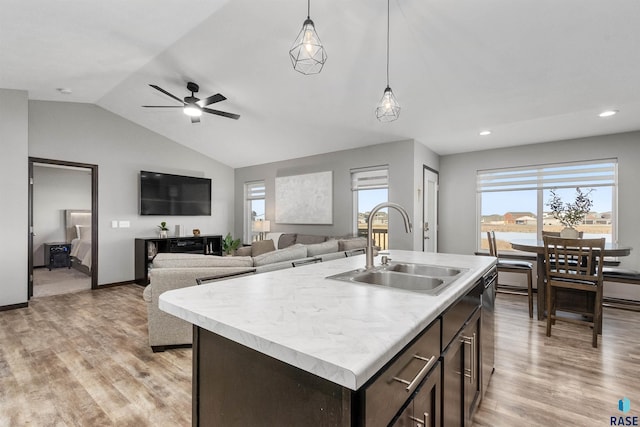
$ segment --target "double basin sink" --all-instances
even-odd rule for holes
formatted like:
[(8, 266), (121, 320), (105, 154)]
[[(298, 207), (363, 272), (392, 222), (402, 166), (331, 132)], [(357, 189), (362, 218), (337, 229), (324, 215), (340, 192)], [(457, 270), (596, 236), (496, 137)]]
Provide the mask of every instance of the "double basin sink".
[(327, 277), (330, 279), (389, 287), (417, 292), (437, 295), (454, 282), (462, 274), (468, 269), (453, 267), (448, 267), (436, 265), (409, 263), (391, 263), (368, 269), (359, 269), (350, 271)]

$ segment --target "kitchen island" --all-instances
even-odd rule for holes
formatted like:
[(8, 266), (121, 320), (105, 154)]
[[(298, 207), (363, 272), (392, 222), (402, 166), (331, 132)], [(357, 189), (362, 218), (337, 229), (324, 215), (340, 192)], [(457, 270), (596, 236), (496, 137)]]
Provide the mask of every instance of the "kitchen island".
[[(448, 343), (441, 342), (441, 315), (468, 296), (494, 267), (495, 258), (392, 250), (389, 256), (393, 261), (438, 265), (459, 268), (462, 272), (456, 281), (436, 295), (402, 290), (373, 285), (332, 280), (325, 277), (364, 267), (364, 255), (165, 292), (160, 298), (160, 309), (194, 324), (194, 425), (232, 425), (255, 422), (262, 425), (305, 421), (310, 425), (376, 425), (374, 421), (366, 422), (363, 414), (374, 410), (364, 391), (407, 350), (423, 337), (427, 347), (437, 342), (433, 357), (423, 357), (427, 364), (418, 366), (421, 380), (428, 370), (437, 369), (433, 362), (439, 360)], [(469, 370), (479, 374), (480, 352), (468, 352)], [(387, 425), (395, 413), (377, 416), (380, 425)], [(403, 404), (417, 389), (411, 383), (411, 390), (404, 390)]]

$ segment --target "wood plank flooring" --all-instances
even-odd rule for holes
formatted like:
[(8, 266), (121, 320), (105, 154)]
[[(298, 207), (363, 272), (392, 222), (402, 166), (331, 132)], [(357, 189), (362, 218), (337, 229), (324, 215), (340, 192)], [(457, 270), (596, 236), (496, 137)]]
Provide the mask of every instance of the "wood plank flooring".
[[(191, 349), (178, 349), (153, 354), (148, 346), (146, 326), (146, 307), (142, 299), (142, 286), (125, 286), (33, 299), (28, 308), (0, 312), (0, 426), (189, 426), (191, 422)], [(476, 426), (548, 426), (565, 425), (598, 426), (609, 425), (609, 417), (622, 414), (617, 411), (618, 398), (627, 397), (631, 400), (631, 415), (640, 415), (640, 317), (640, 313), (604, 308), (604, 333), (596, 350), (591, 347), (589, 329), (583, 326), (557, 322), (550, 339), (545, 336), (545, 324), (528, 318), (525, 296), (498, 294), (496, 306), (496, 370), (484, 400), (473, 419)]]

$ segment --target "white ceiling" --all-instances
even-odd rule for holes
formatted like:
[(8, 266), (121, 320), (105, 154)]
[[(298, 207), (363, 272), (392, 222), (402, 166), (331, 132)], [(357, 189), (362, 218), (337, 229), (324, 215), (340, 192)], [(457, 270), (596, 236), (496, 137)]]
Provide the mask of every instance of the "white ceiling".
[[(311, 1), (311, 15), (329, 58), (321, 74), (306, 77), (293, 70), (287, 53), (307, 14), (305, 0), (127, 0), (0, 0), (0, 88), (28, 90), (30, 99), (93, 103), (228, 165), (239, 167), (403, 139), (417, 140), (441, 155), (484, 149), (636, 130), (640, 130), (640, 2), (636, 0), (391, 0), (390, 84), (402, 107), (399, 121), (379, 124), (373, 111), (385, 88), (386, 8), (385, 0)], [(192, 124), (179, 109), (144, 109), (141, 105), (172, 105), (176, 102), (147, 86), (154, 83), (181, 98), (188, 95), (186, 81), (200, 84), (200, 98), (219, 92), (229, 99), (210, 107), (242, 115), (238, 121), (205, 114), (200, 124)], [(621, 112), (605, 120), (596, 116), (601, 110), (614, 108)], [(478, 131), (491, 128), (492, 135), (480, 138)], [(64, 96), (55, 88), (70, 88), (74, 93)]]

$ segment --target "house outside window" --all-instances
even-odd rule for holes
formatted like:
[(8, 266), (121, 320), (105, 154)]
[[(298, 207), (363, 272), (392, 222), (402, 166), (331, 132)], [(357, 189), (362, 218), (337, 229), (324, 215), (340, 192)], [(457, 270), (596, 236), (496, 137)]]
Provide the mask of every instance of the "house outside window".
[(512, 250), (510, 241), (516, 239), (541, 239), (542, 231), (561, 231), (564, 227), (551, 215), (548, 203), (551, 197), (551, 189), (566, 202), (575, 201), (577, 186), (593, 200), (592, 210), (581, 224), (576, 227), (587, 238), (605, 237), (608, 242), (617, 242), (616, 216), (617, 200), (617, 159), (600, 160), (542, 165), (503, 169), (481, 170), (477, 172), (478, 239), (477, 244), (478, 250), (488, 250), (486, 231), (495, 230), (498, 252)]
[[(371, 210), (378, 204), (388, 201), (388, 165), (382, 165), (369, 168), (351, 169), (352, 190), (353, 196), (354, 234), (363, 237), (367, 237), (367, 222)], [(377, 212), (373, 220), (373, 236), (375, 243), (383, 249), (388, 249), (388, 211), (386, 208)]]
[(247, 244), (259, 239), (258, 238), (260, 230), (254, 230), (254, 225), (256, 221), (265, 221), (265, 202), (266, 190), (264, 181), (257, 181), (245, 183), (245, 202), (244, 215), (243, 238), (243, 242)]

